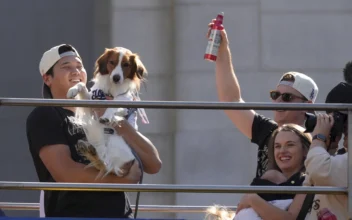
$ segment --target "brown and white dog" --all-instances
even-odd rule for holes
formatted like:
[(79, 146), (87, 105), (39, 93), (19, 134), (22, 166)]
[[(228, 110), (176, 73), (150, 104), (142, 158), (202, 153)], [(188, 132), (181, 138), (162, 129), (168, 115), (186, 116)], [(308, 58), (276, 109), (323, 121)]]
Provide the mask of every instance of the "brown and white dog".
[[(87, 138), (87, 142), (81, 141), (78, 145), (78, 150), (91, 162), (90, 166), (94, 166), (100, 170), (99, 176), (106, 175), (111, 172), (119, 176), (124, 176), (128, 174), (129, 170), (133, 164), (135, 157), (130, 148), (121, 136), (120, 137), (112, 127), (129, 115), (128, 121), (137, 131), (137, 113), (140, 109), (131, 113), (131, 109), (123, 108), (107, 108), (104, 114), (98, 118), (93, 112), (91, 108), (77, 108), (75, 116), (70, 118), (72, 122), (84, 130)], [(86, 99), (101, 99), (107, 96), (112, 96), (114, 100), (123, 100), (132, 101), (139, 100), (139, 95), (140, 85), (147, 72), (138, 55), (125, 48), (119, 47), (105, 49), (105, 51), (97, 60), (95, 64), (95, 69), (92, 80), (94, 84), (89, 92), (84, 83), (79, 83), (68, 90), (67, 98)], [(140, 114), (145, 119), (148, 124), (146, 115)]]

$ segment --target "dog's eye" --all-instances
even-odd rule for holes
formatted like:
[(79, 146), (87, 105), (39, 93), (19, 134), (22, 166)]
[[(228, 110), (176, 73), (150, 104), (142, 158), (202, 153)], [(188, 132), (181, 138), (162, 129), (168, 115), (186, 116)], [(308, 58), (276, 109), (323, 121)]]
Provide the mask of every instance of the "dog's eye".
[(114, 65), (115, 65), (115, 62), (113, 61), (109, 61), (109, 64)]
[(129, 63), (125, 63), (124, 62), (123, 67), (129, 67)]

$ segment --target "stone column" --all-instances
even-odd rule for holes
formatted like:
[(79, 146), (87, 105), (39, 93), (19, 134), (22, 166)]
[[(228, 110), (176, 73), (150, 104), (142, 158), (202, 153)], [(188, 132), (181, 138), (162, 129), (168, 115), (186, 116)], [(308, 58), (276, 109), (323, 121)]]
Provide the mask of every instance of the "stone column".
[[(125, 47), (139, 54), (149, 73), (147, 79), (146, 86), (142, 86), (141, 100), (174, 100), (174, 74), (173, 67), (174, 63), (173, 44), (173, 16), (172, 1), (154, 0), (131, 0), (127, 1), (112, 1), (112, 27), (111, 47), (120, 46)], [(161, 171), (155, 175), (145, 175), (143, 183), (164, 184), (174, 184), (174, 111), (161, 109), (146, 109), (150, 124), (145, 125), (139, 120), (139, 125), (140, 131), (154, 143), (158, 150), (163, 163)], [(141, 193), (139, 204), (150, 205), (174, 205), (174, 193)], [(151, 213), (139, 212), (138, 217), (172, 218), (174, 214), (162, 213)], [(135, 205), (135, 197), (136, 193), (129, 193), (131, 199), (131, 203)]]

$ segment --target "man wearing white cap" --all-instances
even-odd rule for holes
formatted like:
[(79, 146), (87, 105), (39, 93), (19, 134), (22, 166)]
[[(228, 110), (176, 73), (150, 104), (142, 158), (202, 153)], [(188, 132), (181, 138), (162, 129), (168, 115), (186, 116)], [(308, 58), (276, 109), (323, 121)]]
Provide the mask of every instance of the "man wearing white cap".
[[(94, 168), (85, 168), (89, 162), (78, 153), (76, 149), (79, 140), (85, 139), (84, 132), (74, 127), (67, 118), (74, 115), (75, 107), (61, 107), (41, 106), (35, 108), (28, 117), (26, 127), (28, 143), (38, 177), (41, 182), (65, 182), (88, 183), (138, 183), (141, 176), (138, 162), (134, 163), (128, 175), (122, 178), (112, 174), (100, 179), (96, 179), (99, 171)], [(44, 205), (46, 217), (127, 218), (131, 217), (132, 212), (127, 195), (123, 192), (98, 192), (76, 191), (45, 191), (44, 198)], [(87, 75), (80, 56), (75, 48), (67, 44), (63, 44), (54, 47), (44, 53), (39, 65), (40, 73), (43, 79), (43, 97), (49, 99), (66, 99), (67, 90), (79, 82), (87, 83)], [(161, 163), (157, 151), (151, 142), (126, 123), (122, 123), (121, 127), (115, 128), (118, 133), (122, 135), (127, 143), (133, 148), (140, 158), (143, 164), (145, 172), (154, 173), (159, 171)]]
[[(277, 127), (287, 123), (292, 123), (304, 126), (305, 116), (305, 111), (274, 111), (274, 120), (270, 119), (258, 114), (253, 110), (225, 110), (225, 112), (238, 129), (254, 143), (258, 145), (258, 155), (256, 176), (262, 176), (268, 168), (268, 148), (267, 143), (272, 133)], [(270, 96), (273, 102), (308, 103), (314, 103), (318, 94), (318, 88), (313, 79), (302, 73), (294, 72), (287, 72), (282, 76), (277, 85), (275, 90), (270, 92)], [(216, 63), (216, 83), (219, 100), (223, 102), (244, 102), (241, 96), (240, 86), (234, 71), (227, 35), (224, 28), (221, 32), (222, 41), (219, 48)], [(211, 28), (214, 23), (209, 23), (208, 36)]]

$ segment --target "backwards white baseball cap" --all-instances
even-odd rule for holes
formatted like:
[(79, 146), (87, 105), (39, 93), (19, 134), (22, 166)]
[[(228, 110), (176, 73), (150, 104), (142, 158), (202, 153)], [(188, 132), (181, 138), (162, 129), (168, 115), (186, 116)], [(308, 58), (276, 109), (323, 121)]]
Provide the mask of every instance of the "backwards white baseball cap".
[[(62, 44), (57, 46), (53, 47), (44, 53), (40, 61), (39, 68), (41, 76), (42, 76), (48, 72), (61, 58), (68, 56), (76, 56), (80, 58), (81, 60), (81, 58), (77, 50), (72, 46), (68, 44)], [(49, 87), (44, 83), (43, 84), (43, 98), (52, 98), (52, 95)]]
[(278, 84), (279, 85), (286, 85), (290, 86), (302, 94), (307, 100), (312, 101), (312, 103), (314, 103), (318, 95), (319, 90), (317, 85), (316, 84), (313, 79), (302, 73), (296, 72), (288, 72), (284, 74), (283, 75)]

